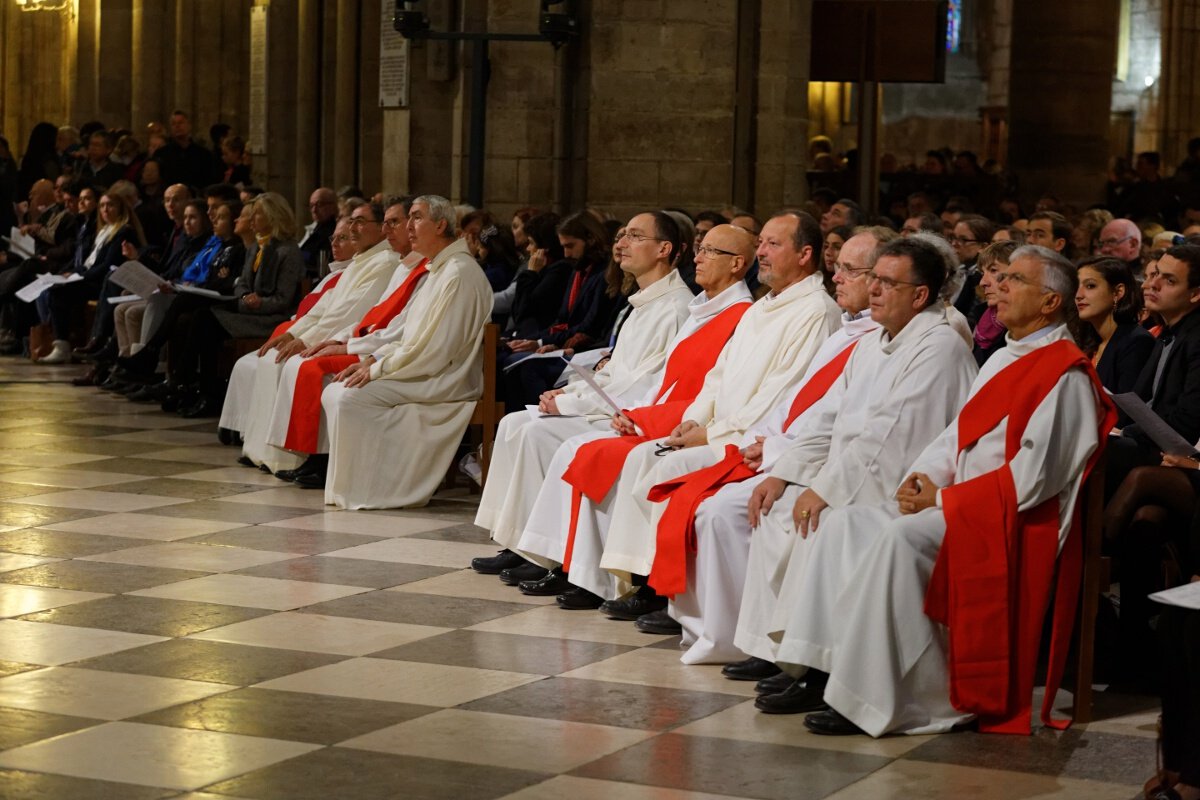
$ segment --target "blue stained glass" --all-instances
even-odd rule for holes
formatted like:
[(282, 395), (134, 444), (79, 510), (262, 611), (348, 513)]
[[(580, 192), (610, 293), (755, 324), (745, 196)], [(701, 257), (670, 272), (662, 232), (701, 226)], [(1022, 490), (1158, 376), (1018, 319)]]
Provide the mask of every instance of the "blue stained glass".
[(947, 53), (958, 53), (960, 49), (960, 42), (962, 18), (962, 0), (948, 0), (946, 44)]

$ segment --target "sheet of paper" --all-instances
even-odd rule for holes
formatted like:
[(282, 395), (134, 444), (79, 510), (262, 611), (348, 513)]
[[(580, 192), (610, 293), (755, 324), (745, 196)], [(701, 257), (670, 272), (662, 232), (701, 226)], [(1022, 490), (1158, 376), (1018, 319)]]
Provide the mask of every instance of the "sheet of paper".
[(602, 399), (602, 401), (612, 409), (614, 415), (621, 415), (623, 411), (613, 398), (603, 391), (595, 381), (590, 370), (579, 366), (572, 362), (568, 362), (568, 366), (578, 374), (581, 379)]
[(1194, 610), (1200, 610), (1200, 582), (1193, 582), (1149, 595), (1149, 599), (1159, 603)]
[(173, 287), (177, 292), (188, 294), (192, 294), (218, 300), (232, 300), (237, 299), (232, 295), (223, 295), (216, 291), (199, 287), (177, 283), (173, 284)]
[(83, 279), (82, 275), (74, 273), (68, 276), (47, 273), (38, 276), (31, 282), (15, 293), (17, 298), (28, 303), (34, 302), (39, 295), (51, 286), (66, 283), (72, 283)]
[(126, 261), (115, 269), (109, 276), (112, 282), (142, 298), (147, 299), (158, 291), (158, 286), (163, 282), (162, 278), (140, 262), (134, 261)]
[(34, 256), (35, 252), (35, 241), (32, 236), (22, 233), (18, 227), (13, 226), (7, 239), (11, 250), (24, 258), (29, 258)]
[(505, 373), (515, 368), (516, 366), (529, 360), (547, 359), (550, 358), (563, 360), (561, 351), (554, 351), (545, 353), (530, 353), (523, 358), (507, 365), (502, 369)]
[(539, 405), (526, 405), (525, 408), (533, 417), (560, 417), (577, 416), (575, 415), (553, 414), (540, 411)]
[(107, 300), (108, 304), (117, 305), (133, 301), (139, 301), (143, 299), (133, 293), (128, 295), (121, 295), (108, 297)]
[(1111, 395), (1112, 399), (1121, 410), (1125, 412), (1164, 453), (1176, 455), (1191, 455), (1196, 449), (1194, 445), (1184, 439), (1159, 416), (1134, 392)]

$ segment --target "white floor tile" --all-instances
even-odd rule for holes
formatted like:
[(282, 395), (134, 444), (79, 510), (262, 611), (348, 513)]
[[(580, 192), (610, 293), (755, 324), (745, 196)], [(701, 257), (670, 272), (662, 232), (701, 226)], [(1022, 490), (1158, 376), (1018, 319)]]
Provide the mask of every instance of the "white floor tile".
[(187, 580), (153, 588), (128, 592), (132, 595), (204, 602), (284, 611), (369, 591), (369, 588), (311, 582), (222, 574)]
[(146, 566), (196, 570), (212, 572), (227, 572), (299, 557), (301, 555), (216, 545), (171, 542), (126, 549), (79, 558), (85, 560)]
[(163, 641), (166, 637), (9, 619), (0, 621), (0, 660), (4, 660), (43, 665), (58, 665)]
[(302, 613), (288, 612), (258, 618), (221, 627), (194, 634), (190, 638), (266, 647), (308, 651), (353, 656), (361, 656), (447, 632), (448, 628)]

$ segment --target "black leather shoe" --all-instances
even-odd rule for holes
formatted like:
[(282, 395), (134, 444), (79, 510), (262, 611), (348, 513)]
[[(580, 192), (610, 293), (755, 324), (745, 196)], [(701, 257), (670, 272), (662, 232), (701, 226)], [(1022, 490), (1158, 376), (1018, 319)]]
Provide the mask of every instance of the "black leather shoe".
[(127, 398), (134, 402), (152, 402), (161, 403), (165, 398), (170, 388), (166, 381), (155, 383), (149, 383), (142, 386), (138, 389), (128, 394)]
[(607, 601), (601, 605), (599, 610), (611, 619), (634, 621), (646, 614), (665, 609), (667, 605), (666, 598), (658, 596), (647, 586), (641, 586), (635, 594), (617, 600)]
[(780, 670), (774, 663), (752, 656), (742, 661), (726, 664), (722, 669), (722, 676), (733, 680), (752, 681), (758, 681), (779, 674)]
[(119, 353), (117, 344), (114, 338), (110, 338), (94, 351), (81, 354), (80, 359), (89, 363), (113, 363), (117, 358)]
[(809, 680), (805, 677), (794, 681), (780, 693), (759, 695), (755, 701), (755, 706), (761, 711), (772, 714), (790, 714), (823, 710), (828, 707), (823, 698), (826, 682), (822, 673), (822, 677)]
[(218, 440), (223, 445), (229, 446), (234, 444), (236, 440), (236, 431), (228, 428), (220, 427), (218, 429)]
[(106, 342), (91, 339), (84, 346), (75, 348), (71, 351), (74, 358), (81, 359), (98, 351)]
[(559, 607), (565, 610), (593, 610), (599, 608), (604, 602), (603, 598), (581, 587), (573, 586), (556, 597), (556, 602)]
[(667, 611), (664, 609), (640, 616), (635, 622), (635, 626), (638, 630), (649, 634), (662, 635), (677, 635), (682, 633), (682, 628), (679, 622), (670, 617)]
[(787, 689), (797, 679), (786, 673), (781, 671), (775, 675), (758, 681), (755, 686), (755, 693), (759, 695), (780, 693)]
[(479, 557), (472, 559), (470, 567), (478, 573), (491, 575), (499, 574), (502, 570), (517, 567), (526, 562), (524, 558), (510, 550), (506, 549), (491, 557)]
[(182, 412), (181, 416), (190, 419), (195, 418), (216, 417), (220, 415), (221, 411), (221, 402), (204, 398), (194, 405), (188, 408)]
[(556, 568), (537, 580), (529, 580), (521, 581), (518, 585), (518, 589), (524, 594), (532, 596), (553, 596), (561, 594), (571, 588), (571, 585), (563, 572)]
[(282, 470), (275, 473), (276, 477), (286, 481), (295, 482), (303, 475), (321, 475), (323, 479), (328, 469), (328, 454), (315, 454), (310, 456), (298, 467), (291, 470)]
[(238, 456), (237, 463), (243, 466), (250, 467), (258, 467), (247, 455)]
[(859, 735), (865, 735), (865, 731), (835, 710), (831, 708), (817, 713), (810, 714), (803, 720), (806, 728), (816, 734), (834, 736)]
[(89, 386), (98, 385), (103, 382), (97, 380), (101, 373), (95, 367), (91, 367), (84, 375), (74, 378), (69, 382), (74, 386)]
[(525, 562), (515, 567), (503, 569), (498, 574), (499, 580), (507, 585), (516, 586), (526, 580), (538, 580), (549, 571), (531, 562)]
[(306, 489), (324, 489), (326, 484), (326, 472), (311, 472), (300, 475), (292, 481), (293, 485)]

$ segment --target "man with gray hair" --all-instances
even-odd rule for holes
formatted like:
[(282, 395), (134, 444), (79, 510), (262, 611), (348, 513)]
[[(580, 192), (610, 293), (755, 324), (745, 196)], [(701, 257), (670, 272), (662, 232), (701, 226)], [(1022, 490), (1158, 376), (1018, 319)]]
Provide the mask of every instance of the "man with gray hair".
[(482, 390), (483, 330), (490, 318), (493, 299), (490, 284), (468, 250), (465, 241), (455, 238), (455, 210), (446, 198), (426, 194), (413, 201), (407, 224), (413, 249), (428, 259), (426, 281), (409, 306), (402, 336), (347, 369), (321, 394), (330, 443), (329, 469), (324, 502), (348, 509), (418, 506), (426, 504), (442, 479), (473, 413)]
[(777, 657), (790, 668), (804, 666), (830, 673), (826, 687), (807, 699), (830, 707), (805, 718), (806, 728), (825, 735), (944, 732), (977, 716), (982, 730), (1029, 734), (1034, 675), (1041, 632), (1057, 567), (1055, 628), (1042, 722), (1062, 727), (1049, 716), (1069, 639), (1081, 565), (1081, 545), (1075, 510), (1080, 488), (1115, 418), (1090, 363), (1073, 342), (1067, 326), (1077, 281), (1072, 263), (1042, 246), (1025, 246), (1014, 252), (1007, 271), (999, 277), (997, 314), (1008, 330), (1008, 343), (983, 366), (957, 419), (920, 454), (890, 502), (849, 506), (825, 515), (818, 535), (809, 537), (800, 593), (790, 609), (790, 618), (770, 635), (780, 643)]
[(1097, 242), (1099, 254), (1119, 259), (1130, 265), (1135, 275), (1141, 274), (1141, 246), (1142, 240), (1141, 231), (1135, 223), (1127, 219), (1114, 219), (1101, 229)]

